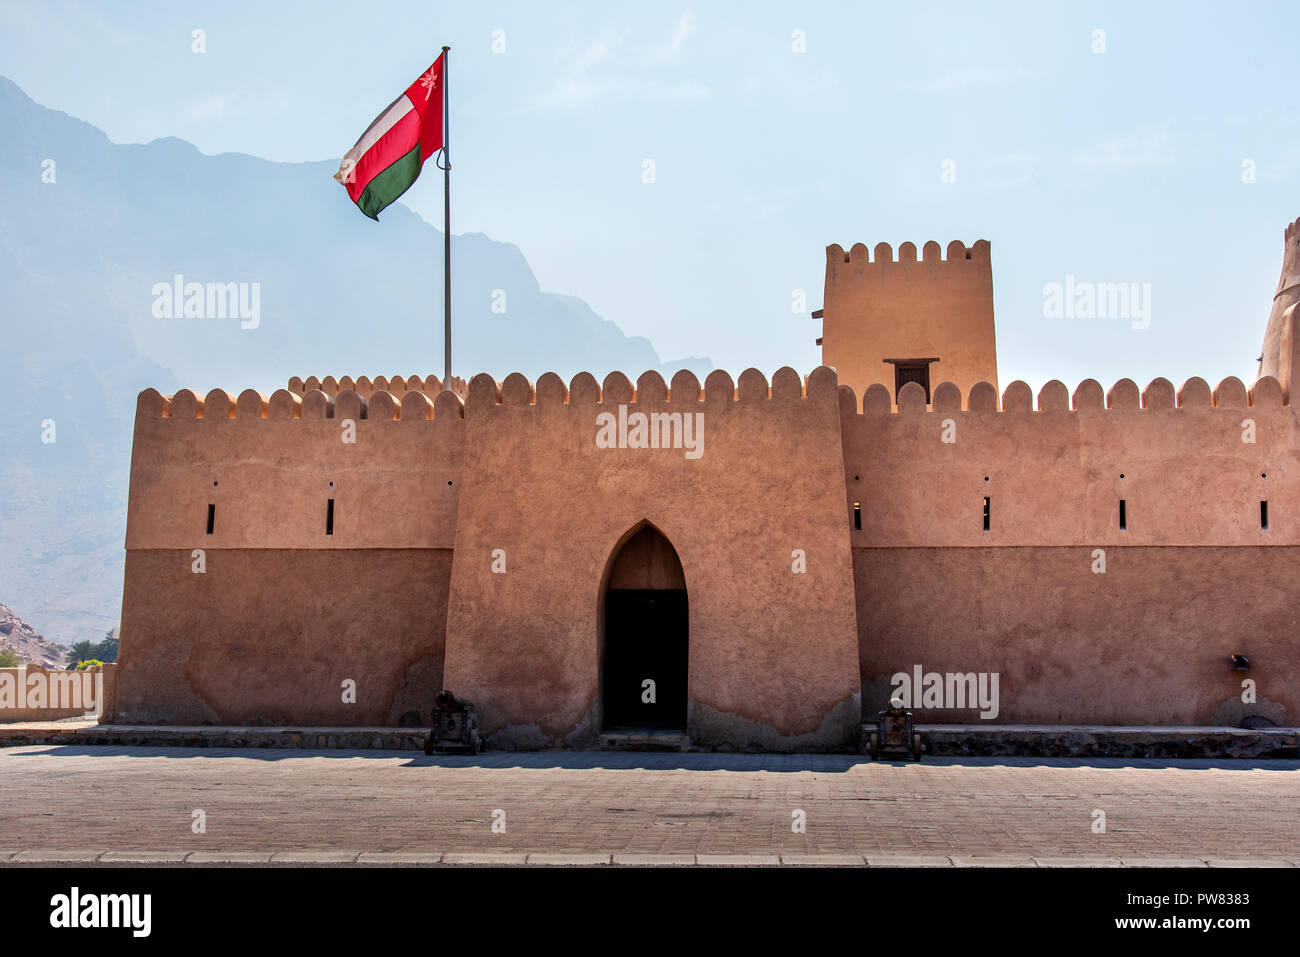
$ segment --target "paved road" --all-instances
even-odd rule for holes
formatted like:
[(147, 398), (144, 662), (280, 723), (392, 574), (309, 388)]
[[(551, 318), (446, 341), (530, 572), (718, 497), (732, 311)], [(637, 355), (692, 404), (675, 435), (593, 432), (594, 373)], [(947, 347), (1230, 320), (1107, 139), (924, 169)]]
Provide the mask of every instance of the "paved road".
[[(487, 754), (475, 759), (380, 751), (296, 751), (34, 746), (0, 750), (0, 860), (119, 859), (150, 850), (167, 859), (302, 859), (382, 855), (448, 862), (559, 861), (542, 855), (578, 855), (571, 860), (649, 861), (750, 862), (871, 862), (1048, 864), (1086, 859), (1099, 863), (1265, 861), (1300, 865), (1300, 762), (1203, 760), (930, 759), (921, 764), (873, 764), (851, 756), (576, 753)], [(202, 809), (206, 833), (193, 834), (194, 811)], [(799, 810), (807, 823), (803, 834), (791, 827)], [(1097, 833), (1095, 811), (1105, 812), (1105, 833)]]

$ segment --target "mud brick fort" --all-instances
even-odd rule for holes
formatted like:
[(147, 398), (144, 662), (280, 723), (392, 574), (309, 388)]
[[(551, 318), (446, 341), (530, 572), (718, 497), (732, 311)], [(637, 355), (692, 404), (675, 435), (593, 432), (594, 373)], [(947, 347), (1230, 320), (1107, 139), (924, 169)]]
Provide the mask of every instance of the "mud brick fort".
[(128, 723), (355, 726), (428, 724), (434, 695), (444, 687), (473, 702), (491, 748), (600, 747), (603, 734), (630, 727), (682, 731), (698, 747), (778, 750), (857, 749), (861, 722), (888, 702), (895, 673), (998, 675), (997, 716), (981, 718), (973, 702), (913, 703), (923, 723), (1220, 725), (1300, 723), (1300, 600), (1293, 585), (1300, 556), (1300, 454), (1292, 384), (1300, 373), (1300, 220), (1286, 228), (1283, 270), (1255, 380), (1047, 383), (1036, 396), (1023, 381), (998, 387), (989, 243), (827, 248), (821, 366), (809, 372), (693, 373), (592, 376), (454, 380), (447, 391), (436, 377), (293, 379), (279, 392), (140, 393), (135, 424), (116, 720)]

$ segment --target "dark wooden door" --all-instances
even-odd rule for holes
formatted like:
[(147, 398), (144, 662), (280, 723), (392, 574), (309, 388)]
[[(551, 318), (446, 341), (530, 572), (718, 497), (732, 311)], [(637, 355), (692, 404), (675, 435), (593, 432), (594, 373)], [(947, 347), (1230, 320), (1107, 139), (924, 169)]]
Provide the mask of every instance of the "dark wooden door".
[[(606, 594), (605, 613), (606, 617), (603, 695), (605, 730), (621, 727), (684, 730), (686, 721), (688, 654), (688, 617), (687, 592), (683, 589), (609, 589)], [(654, 703), (646, 703), (646, 679), (654, 681)]]

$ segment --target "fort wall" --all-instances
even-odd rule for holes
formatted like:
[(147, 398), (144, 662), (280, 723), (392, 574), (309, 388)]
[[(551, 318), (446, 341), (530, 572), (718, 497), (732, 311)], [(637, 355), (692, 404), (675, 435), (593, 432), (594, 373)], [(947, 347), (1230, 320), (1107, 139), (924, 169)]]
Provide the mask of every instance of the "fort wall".
[[(1300, 721), (1300, 635), (1291, 577), (1300, 549), (1300, 483), (1295, 414), (1275, 380), (1265, 376), (1248, 389), (1233, 377), (1212, 388), (1197, 378), (1178, 388), (1159, 378), (1143, 389), (1124, 379), (1107, 390), (1087, 379), (1070, 394), (1063, 382), (1049, 382), (1035, 398), (1026, 384), (1013, 381), (1000, 399), (990, 383), (975, 384), (964, 397), (951, 382), (936, 386), (929, 409), (919, 386), (905, 385), (894, 413), (889, 389), (873, 385), (859, 407), (852, 390), (841, 386), (847, 521), (853, 541), (864, 704), (869, 713), (888, 702), (891, 675), (922, 665), (925, 671), (1001, 674), (999, 723), (1234, 724), (1249, 714), (1286, 725)], [(918, 721), (969, 723), (980, 719), (973, 710), (918, 709)], [(1243, 678), (1257, 680), (1259, 701), (1248, 707), (1241, 699)], [(1250, 672), (1232, 671), (1228, 657), (1237, 652), (1251, 658)]]
[[(635, 383), (616, 372), (600, 383), (584, 372), (568, 385), (550, 373), (533, 384), (516, 374), (498, 386), (488, 375), (471, 379), (466, 406), (466, 481), (457, 525), (445, 675), (448, 686), (475, 702), (493, 747), (579, 746), (592, 743), (601, 726), (602, 597), (616, 552), (646, 522), (658, 529), (677, 551), (689, 594), (688, 732), (702, 746), (786, 750), (852, 747), (860, 710), (851, 556), (843, 517), (839, 411), (834, 372), (820, 367), (804, 381), (788, 367), (768, 381), (758, 370), (746, 370), (736, 384), (726, 372), (711, 372), (703, 388), (691, 372), (679, 372), (669, 385), (653, 371)], [(702, 455), (690, 459), (682, 448), (597, 447), (598, 415), (627, 412), (697, 415), (702, 423)], [(795, 549), (805, 552), (807, 573), (792, 572)], [(505, 555), (506, 574), (490, 571), (496, 549)]]
[[(440, 688), (451, 555), (463, 467), (464, 420), (461, 399), (452, 393), (340, 393), (278, 391), (268, 398), (248, 389), (236, 399), (218, 388), (201, 398), (185, 389), (168, 398), (148, 389), (138, 397), (128, 518), (119, 719), (128, 723), (299, 724), (347, 725), (395, 724), (415, 710), (426, 725), (431, 698)], [(343, 679), (355, 681), (355, 702), (343, 701)]]

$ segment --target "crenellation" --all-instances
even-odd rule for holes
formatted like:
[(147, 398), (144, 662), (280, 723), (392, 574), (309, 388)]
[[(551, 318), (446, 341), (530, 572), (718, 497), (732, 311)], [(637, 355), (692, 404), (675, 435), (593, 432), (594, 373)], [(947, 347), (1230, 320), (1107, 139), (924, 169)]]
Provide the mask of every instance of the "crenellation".
[(703, 399), (703, 391), (695, 373), (687, 369), (682, 369), (675, 373), (672, 378), (669, 391), (669, 401), (675, 403), (700, 403)]
[(975, 382), (969, 392), (967, 407), (969, 412), (984, 413), (998, 413), (998, 394), (996, 388), (992, 383), (985, 381)]
[(388, 422), (399, 419), (402, 405), (394, 393), (386, 391), (376, 391), (366, 401), (366, 413), (369, 420)]
[(255, 418), (267, 418), (269, 410), (269, 403), (268, 398), (256, 390), (250, 388), (240, 392), (236, 402), (235, 417), (240, 419)]
[(916, 413), (922, 413), (926, 411), (926, 401), (925, 390), (918, 383), (910, 382), (902, 387), (898, 394), (898, 411), (903, 414)]
[(632, 383), (624, 373), (615, 371), (608, 374), (602, 383), (601, 396), (601, 404), (607, 406), (613, 406), (632, 403), (635, 399), (635, 393)]
[(862, 413), (857, 406), (857, 399), (851, 386), (845, 385), (838, 385), (838, 398), (840, 418), (845, 427), (850, 423), (861, 417)]
[(534, 389), (537, 403), (552, 407), (567, 404), (569, 400), (569, 391), (563, 379), (555, 373), (545, 373), (538, 379)]
[(371, 395), (370, 399), (364, 398), (351, 390), (333, 395), (334, 417), (340, 420), (352, 420), (357, 421), (366, 419), (368, 414), (368, 404), (375, 394)]
[(501, 404), (508, 406), (527, 406), (534, 403), (535, 397), (533, 386), (527, 378), (518, 372), (509, 374), (500, 387)]
[(707, 374), (704, 385), (702, 400), (706, 406), (714, 408), (728, 405), (736, 399), (736, 388), (731, 375), (724, 370), (716, 369)]
[(1106, 409), (1111, 410), (1124, 410), (1137, 409), (1141, 407), (1141, 398), (1139, 389), (1135, 381), (1129, 378), (1123, 378), (1114, 383), (1106, 394)]
[[(950, 413), (962, 411), (962, 396), (960, 388), (954, 383), (949, 381), (944, 381), (935, 386), (932, 395), (932, 405), (933, 411), (941, 413)], [(887, 390), (882, 386), (880, 388), (887, 394)]]
[(301, 418), (302, 410), (302, 397), (286, 389), (280, 389), (273, 393), (268, 404), (268, 418), (272, 419), (281, 420)]
[(1098, 380), (1089, 378), (1080, 382), (1073, 394), (1073, 409), (1080, 412), (1100, 411), (1105, 409), (1105, 394), (1103, 388)]
[(1175, 389), (1171, 381), (1162, 377), (1158, 377), (1150, 382), (1142, 393), (1141, 408), (1148, 410), (1156, 410), (1173, 409), (1175, 405)]
[(1002, 410), (1009, 413), (1032, 412), (1034, 399), (1031, 387), (1026, 383), (1020, 380), (1016, 380), (1008, 384), (1004, 391), (1002, 399)]
[(1240, 379), (1234, 376), (1229, 376), (1220, 381), (1213, 391), (1214, 406), (1220, 408), (1244, 408), (1248, 405), (1246, 388)]
[(797, 400), (805, 397), (804, 392), (804, 384), (796, 370), (785, 365), (774, 372), (771, 382), (770, 393), (772, 400)]
[(1251, 387), (1248, 394), (1249, 403), (1253, 407), (1260, 407), (1269, 408), (1283, 405), (1283, 396), (1281, 386), (1277, 379), (1272, 376), (1261, 376)]
[(769, 384), (767, 378), (759, 369), (749, 368), (740, 373), (736, 389), (736, 402), (754, 402), (770, 398)]
[(435, 403), (421, 391), (408, 391), (402, 398), (400, 408), (400, 419), (404, 422), (409, 422), (433, 419), (435, 414)]
[(203, 400), (190, 389), (180, 389), (172, 396), (170, 406), (171, 417), (179, 419), (194, 419), (203, 417)]
[(1038, 412), (1070, 412), (1070, 394), (1067, 386), (1061, 380), (1053, 379), (1044, 384), (1038, 395)]
[(305, 393), (302, 399), (301, 412), (301, 418), (305, 420), (312, 420), (328, 418), (334, 418), (334, 400), (320, 389), (314, 389)]
[(1177, 393), (1177, 404), (1179, 408), (1210, 408), (1213, 404), (1213, 398), (1211, 390), (1206, 380), (1195, 376), (1186, 380)]
[(210, 422), (235, 418), (235, 405), (229, 393), (220, 388), (214, 388), (207, 393), (204, 400), (202, 418)]
[(570, 383), (568, 391), (568, 401), (570, 405), (593, 406), (601, 403), (602, 393), (600, 384), (590, 372), (580, 372), (573, 377)]
[(893, 401), (889, 389), (877, 383), (868, 387), (863, 394), (862, 413), (866, 416), (885, 415), (893, 412)]

